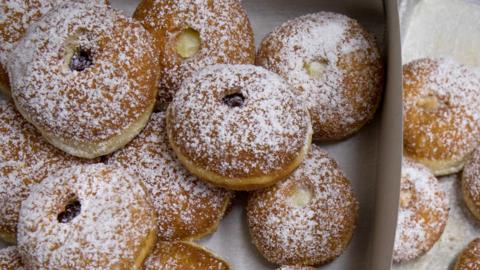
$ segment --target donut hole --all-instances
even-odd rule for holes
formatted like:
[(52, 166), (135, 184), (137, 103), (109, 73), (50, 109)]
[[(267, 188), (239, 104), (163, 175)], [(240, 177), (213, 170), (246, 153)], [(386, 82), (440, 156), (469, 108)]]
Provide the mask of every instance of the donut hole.
[(71, 222), (74, 218), (80, 214), (81, 210), (81, 204), (79, 200), (77, 199), (73, 199), (69, 203), (68, 202), (64, 208), (64, 211), (58, 214), (57, 219), (59, 223), (67, 223)]
[(190, 58), (197, 54), (200, 49), (201, 45), (201, 41), (199, 32), (191, 28), (188, 28), (183, 31), (177, 35), (175, 45), (175, 50), (178, 55), (185, 59)]
[(320, 79), (323, 75), (328, 65), (328, 60), (324, 59), (321, 59), (319, 60), (308, 62), (305, 63), (304, 67), (306, 71), (309, 76), (316, 79)]
[(422, 109), (426, 111), (434, 112), (435, 111), (439, 108), (439, 100), (434, 96), (426, 96), (428, 97), (421, 98), (418, 100), (417, 105)]
[(292, 191), (288, 198), (288, 200), (289, 204), (295, 207), (302, 207), (310, 203), (313, 198), (313, 194), (312, 190), (308, 187), (304, 186), (295, 186)]
[(92, 53), (90, 50), (81, 48), (77, 48), (79, 49), (76, 49), (71, 57), (69, 64), (69, 68), (73, 71), (77, 71), (79, 72), (83, 71), (89, 67), (93, 64), (93, 60)]
[(245, 102), (245, 98), (243, 94), (239, 92), (238, 92), (231, 94), (227, 95), (222, 99), (223, 103), (232, 108), (237, 107), (241, 107), (243, 106)]

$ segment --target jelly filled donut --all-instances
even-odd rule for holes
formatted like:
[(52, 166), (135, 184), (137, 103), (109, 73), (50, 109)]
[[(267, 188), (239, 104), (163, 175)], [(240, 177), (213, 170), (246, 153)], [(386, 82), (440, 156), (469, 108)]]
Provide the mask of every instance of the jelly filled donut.
[(0, 249), (0, 269), (3, 270), (23, 270), (23, 263), (22, 263), (20, 255), (16, 247), (8, 247), (6, 248)]
[(470, 242), (466, 248), (461, 252), (457, 260), (455, 265), (454, 270), (476, 270), (480, 269), (480, 238), (477, 238)]
[(35, 129), (35, 128), (25, 121), (22, 117), (15, 109), (12, 103), (0, 99), (0, 212), (0, 237), (8, 242), (14, 243), (16, 237), (18, 217), (22, 201), (28, 197), (30, 187), (39, 182), (48, 175), (53, 173), (61, 169), (86, 162), (66, 154), (47, 143)]
[[(62, 0), (0, 0), (0, 12), (3, 16), (0, 20), (0, 92), (2, 92), (8, 96), (10, 95), (10, 89), (9, 78), (6, 70), (8, 56), (11, 51), (19, 40), (24, 36), (30, 24), (41, 18), (46, 13), (58, 4), (64, 1)], [(108, 1), (96, 0), (96, 2), (108, 4)], [(75, 1), (80, 2), (80, 0)]]
[(122, 169), (101, 164), (85, 166), (77, 166), (59, 171), (56, 175), (48, 177), (40, 184), (34, 186), (29, 196), (22, 204), (18, 229), (18, 247), (24, 264), (29, 269), (141, 269), (144, 260), (153, 248), (156, 240), (156, 232), (155, 213), (140, 181)]
[(11, 54), (8, 68), (12, 84), (12, 96), (20, 113), (41, 132), (49, 142), (68, 153), (79, 157), (92, 158), (108, 154), (128, 143), (146, 124), (155, 104), (158, 63), (151, 36), (138, 22), (124, 16), (119, 12), (101, 5), (66, 2), (48, 13), (33, 25)]
[(270, 262), (282, 265), (317, 265), (326, 263), (338, 257), (346, 248), (352, 237), (356, 222), (358, 210), (358, 204), (349, 181), (338, 167), (337, 163), (315, 144), (300, 167), (288, 178), (271, 187), (253, 192), (248, 200), (247, 211), (247, 219), (250, 233), (253, 242), (263, 256)]
[(480, 148), (477, 148), (473, 153), (471, 158), (465, 165), (462, 176), (462, 180), (461, 184), (464, 201), (471, 212), (479, 221), (480, 219)]
[(437, 180), (425, 166), (404, 158), (402, 165), (402, 172), (400, 198), (400, 205), (395, 240), (393, 258), (395, 262), (402, 262), (412, 260), (426, 253), (438, 241), (444, 230), (448, 217), (449, 208), (446, 196)]
[(480, 77), (466, 67), (447, 59), (431, 59), (425, 58), (408, 63), (403, 67), (404, 109), (404, 149), (405, 155), (425, 165), (437, 176), (458, 172), (463, 168), (465, 161), (477, 145), (479, 134)]
[(169, 107), (167, 113), (167, 128), (170, 144), (182, 164), (192, 173), (200, 178), (230, 189), (247, 190), (268, 186), (289, 175), (301, 162), (308, 151), (311, 139), (311, 125), (307, 110), (298, 102), (290, 91), (290, 86), (279, 76), (262, 68), (248, 65), (215, 65), (204, 69), (185, 81)]
[(210, 251), (196, 244), (187, 242), (159, 242), (156, 248), (146, 260), (144, 266), (144, 270), (170, 270), (174, 269), (183, 270), (227, 270), (231, 269), (228, 263)]
[(133, 173), (139, 174), (143, 179), (144, 184), (151, 198), (153, 205), (157, 212), (158, 239), (164, 241), (197, 239), (214, 231), (223, 216), (228, 205), (233, 195), (232, 193), (199, 180), (184, 169), (169, 146), (165, 123), (165, 113), (154, 113), (146, 127), (136, 138), (123, 149), (118, 151), (109, 159), (107, 163), (123, 167)]
[(335, 140), (344, 138), (354, 133), (372, 119), (380, 101), (383, 87), (383, 63), (377, 46), (373, 37), (355, 20), (343, 15), (327, 12), (320, 12), (307, 15), (288, 21), (277, 28), (264, 39), (257, 54), (257, 64), (277, 73), (286, 79), (294, 88), (294, 92), (306, 105), (310, 113), (314, 133), (313, 138), (317, 140)]
[(164, 106), (171, 102), (183, 80), (191, 76), (195, 72), (206, 66), (217, 64), (253, 64), (255, 59), (255, 48), (252, 28), (245, 11), (238, 0), (209, 1), (185, 0), (142, 0), (134, 14), (134, 18), (140, 20), (147, 30), (154, 35), (160, 58), (160, 65), (161, 75), (159, 85), (159, 105)]

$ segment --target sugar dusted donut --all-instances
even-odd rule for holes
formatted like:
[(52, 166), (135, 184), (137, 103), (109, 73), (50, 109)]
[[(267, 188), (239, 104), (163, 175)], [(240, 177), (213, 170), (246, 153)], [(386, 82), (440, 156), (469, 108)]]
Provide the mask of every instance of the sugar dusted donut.
[(117, 269), (121, 270), (140, 269), (145, 258), (154, 247), (156, 239), (156, 231), (155, 214), (144, 188), (139, 179), (119, 168), (98, 164), (98, 165), (78, 166), (62, 170), (33, 187), (29, 196), (22, 204), (18, 229), (18, 247), (24, 263), (28, 269)]
[(403, 68), (404, 79), (403, 83), (404, 93), (404, 151), (405, 155), (425, 165), (437, 176), (455, 173), (462, 169), (466, 160), (477, 145), (479, 136), (480, 102), (480, 77), (466, 67), (447, 59), (432, 59), (424, 58), (406, 64)]
[(144, 266), (144, 270), (170, 270), (174, 269), (189, 270), (230, 270), (231, 268), (229, 264), (221, 258), (216, 255), (212, 252), (196, 244), (187, 242), (159, 242), (156, 247), (156, 248), (146, 260)]
[(148, 120), (155, 103), (158, 63), (151, 36), (138, 22), (124, 16), (119, 12), (101, 5), (65, 2), (44, 16), (41, 20), (34, 24), (12, 53), (9, 62), (9, 72), (12, 84), (12, 96), (20, 113), (41, 132), (49, 142), (68, 153), (79, 157), (92, 158), (108, 154), (123, 146), (139, 133)]
[(192, 173), (200, 178), (230, 189), (247, 190), (268, 186), (287, 176), (300, 164), (307, 152), (311, 141), (311, 125), (307, 110), (298, 102), (290, 91), (290, 86), (279, 76), (262, 68), (248, 65), (215, 65), (204, 69), (185, 81), (169, 107), (167, 113), (167, 128), (170, 144), (184, 166)]
[(311, 116), (315, 140), (335, 140), (344, 138), (354, 133), (372, 119), (380, 101), (383, 87), (383, 65), (379, 50), (372, 35), (367, 32), (357, 21), (341, 14), (326, 12), (321, 12), (307, 15), (288, 21), (277, 28), (263, 40), (257, 54), (257, 64), (277, 73), (286, 79), (294, 88), (294, 92), (307, 107)]
[(468, 244), (468, 246), (462, 251), (457, 259), (454, 269), (455, 270), (476, 270), (480, 269), (480, 238), (476, 238)]
[(291, 176), (271, 187), (261, 190), (255, 191), (248, 200), (247, 211), (247, 220), (251, 237), (254, 244), (265, 258), (270, 262), (282, 265), (317, 265), (329, 262), (336, 258), (344, 251), (351, 240), (356, 223), (358, 208), (358, 204), (349, 181), (338, 167), (337, 163), (315, 144), (302, 164)]
[(463, 171), (461, 184), (462, 188), (463, 197), (466, 204), (472, 214), (480, 221), (480, 148), (477, 148), (473, 153), (471, 158), (467, 162)]
[(36, 130), (34, 127), (27, 123), (15, 109), (12, 103), (4, 100), (0, 100), (0, 213), (0, 238), (8, 242), (14, 243), (16, 237), (18, 217), (22, 201), (28, 197), (30, 187), (34, 184), (39, 183), (44, 177), (61, 169), (87, 162), (63, 153), (46, 142)]
[(239, 0), (210, 1), (202, 0), (165, 0), (161, 1), (149, 0), (142, 0), (134, 14), (134, 18), (140, 20), (147, 30), (154, 35), (160, 58), (161, 75), (159, 85), (158, 104), (164, 106), (170, 102), (179, 88), (182, 81), (204, 67), (215, 64), (253, 64), (255, 59), (255, 48), (252, 28), (246, 13)]
[[(39, 19), (56, 5), (64, 1), (62, 0), (0, 0), (0, 12), (2, 16), (0, 19), (0, 92), (2, 92), (9, 97), (10, 93), (10, 89), (9, 78), (6, 70), (7, 60), (9, 54), (16, 44), (25, 34), (30, 24)], [(96, 0), (92, 2), (108, 4), (108, 0)], [(80, 0), (75, 1), (80, 2)]]
[(184, 169), (169, 146), (165, 123), (165, 113), (154, 113), (145, 129), (130, 143), (123, 149), (117, 152), (109, 159), (108, 163), (123, 167), (132, 172), (142, 176), (144, 184), (151, 198), (153, 205), (157, 212), (158, 239), (164, 241), (197, 239), (214, 231), (223, 216), (228, 205), (233, 195), (232, 193), (199, 180)]
[(20, 255), (16, 247), (8, 247), (6, 248), (0, 249), (0, 269), (3, 270), (23, 270), (23, 263), (22, 263)]
[(395, 239), (393, 259), (396, 263), (412, 260), (422, 255), (431, 249), (443, 233), (448, 217), (449, 207), (446, 195), (439, 184), (437, 180), (425, 166), (404, 158), (402, 165), (402, 172), (400, 198), (400, 205)]

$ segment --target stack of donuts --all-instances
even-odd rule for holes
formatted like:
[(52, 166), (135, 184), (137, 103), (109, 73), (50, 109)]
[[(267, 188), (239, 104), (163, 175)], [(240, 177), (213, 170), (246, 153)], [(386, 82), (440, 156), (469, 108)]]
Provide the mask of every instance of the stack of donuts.
[[(473, 215), (480, 220), (480, 152), (478, 145), (480, 134), (480, 76), (469, 68), (450, 59), (442, 58), (423, 58), (411, 62), (403, 66), (403, 81), (404, 95), (403, 99), (404, 115), (404, 151), (405, 159), (403, 163), (399, 213), (394, 254), (394, 260), (398, 263), (414, 260), (429, 251), (440, 238), (448, 221), (449, 203), (436, 177), (462, 172), (462, 191), (465, 203)], [(480, 263), (479, 240), (472, 242), (459, 258), (455, 270), (479, 269)]]
[(208, 0), (142, 0), (131, 19), (108, 5), (110, 1), (9, 0), (0, 2), (0, 88), (5, 96), (0, 103), (0, 237), (13, 245), (0, 251), (0, 269), (230, 269), (229, 262), (194, 242), (215, 231), (230, 206), (236, 191), (248, 191), (246, 219), (253, 244), (266, 259), (284, 269), (307, 269), (327, 263), (341, 255), (352, 239), (358, 217), (358, 203), (351, 184), (336, 162), (317, 143), (348, 138), (372, 119), (380, 102), (383, 85), (383, 63), (375, 39), (358, 22), (341, 14), (322, 12), (303, 16), (282, 24), (266, 37), (256, 54), (252, 26), (239, 0), (212, 1)]

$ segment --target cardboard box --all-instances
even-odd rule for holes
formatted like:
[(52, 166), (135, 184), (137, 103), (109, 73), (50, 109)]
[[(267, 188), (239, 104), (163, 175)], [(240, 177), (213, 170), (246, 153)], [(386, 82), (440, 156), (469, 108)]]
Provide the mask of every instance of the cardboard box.
[[(343, 255), (320, 269), (361, 269), (384, 270), (390, 268), (398, 204), (402, 143), (402, 128), (400, 36), (396, 1), (368, 0), (321, 1), (315, 0), (264, 0), (260, 1), (244, 0), (242, 2), (248, 13), (254, 28), (257, 45), (275, 27), (289, 19), (302, 15), (319, 11), (330, 11), (342, 13), (356, 19), (365, 27), (375, 35), (383, 51), (387, 73), (383, 104), (379, 110), (374, 121), (365, 127), (357, 134), (345, 140), (338, 142), (319, 144), (335, 158), (353, 184), (355, 193), (360, 204), (359, 222), (353, 240)], [(201, 240), (200, 243), (212, 249), (232, 263), (233, 269), (275, 269), (276, 266), (267, 263), (251, 244), (245, 219), (245, 194), (239, 194), (232, 209), (224, 219), (216, 233)], [(125, 10), (126, 14), (131, 14), (139, 1), (133, 0), (111, 0), (114, 7)]]

